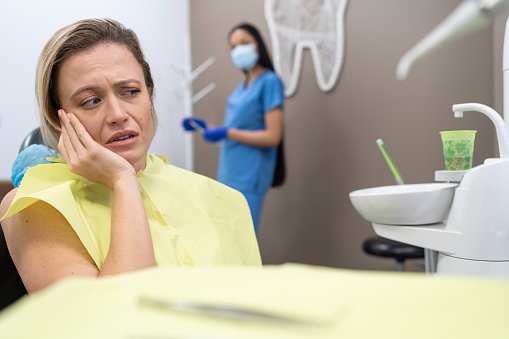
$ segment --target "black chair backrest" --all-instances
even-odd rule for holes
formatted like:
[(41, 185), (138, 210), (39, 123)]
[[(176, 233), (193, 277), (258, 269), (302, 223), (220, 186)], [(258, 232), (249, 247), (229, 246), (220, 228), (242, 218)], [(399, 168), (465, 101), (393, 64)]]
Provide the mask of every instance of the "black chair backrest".
[[(3, 231), (3, 230), (0, 224), (0, 310), (4, 309), (27, 293), (23, 283), (9, 253)], [(23, 141), (19, 150), (20, 153), (22, 151), (27, 147), (33, 144), (40, 144), (44, 145), (44, 141), (39, 127), (37, 127), (28, 134)]]
[(27, 293), (22, 281), (9, 253), (1, 225), (0, 226), (0, 311), (20, 298)]
[(39, 144), (43, 145), (45, 144), (41, 133), (40, 127), (37, 127), (28, 134), (23, 141), (20, 147), (19, 152), (23, 151), (25, 148), (33, 144)]

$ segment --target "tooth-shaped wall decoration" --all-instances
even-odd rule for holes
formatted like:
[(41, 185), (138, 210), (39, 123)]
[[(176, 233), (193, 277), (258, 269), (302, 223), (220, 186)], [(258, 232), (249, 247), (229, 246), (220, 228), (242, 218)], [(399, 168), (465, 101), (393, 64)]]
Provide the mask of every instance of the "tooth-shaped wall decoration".
[(344, 48), (344, 16), (347, 0), (265, 0), (265, 15), (272, 43), (274, 66), (285, 85), (285, 95), (290, 96), (295, 93), (300, 76), (303, 53), (305, 49), (310, 49), (318, 86), (324, 92), (330, 91), (334, 86), (339, 76), (342, 67)]

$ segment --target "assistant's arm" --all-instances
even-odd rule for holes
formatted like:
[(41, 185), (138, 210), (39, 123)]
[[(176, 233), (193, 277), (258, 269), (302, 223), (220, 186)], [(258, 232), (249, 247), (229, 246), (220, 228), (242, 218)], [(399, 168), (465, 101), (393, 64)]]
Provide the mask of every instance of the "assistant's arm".
[(227, 139), (233, 140), (253, 146), (258, 147), (276, 147), (281, 143), (283, 132), (283, 110), (279, 106), (265, 113), (264, 117), (265, 129), (261, 130), (246, 130), (231, 128), (227, 129)]

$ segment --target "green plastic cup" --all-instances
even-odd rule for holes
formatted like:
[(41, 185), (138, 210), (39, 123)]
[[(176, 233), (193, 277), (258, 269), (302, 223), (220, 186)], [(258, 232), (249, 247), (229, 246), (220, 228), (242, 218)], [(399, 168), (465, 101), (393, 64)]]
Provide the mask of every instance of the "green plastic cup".
[(443, 150), (446, 170), (450, 171), (467, 170), (472, 167), (472, 163), (476, 130), (459, 130), (455, 131), (440, 131), (443, 146)]

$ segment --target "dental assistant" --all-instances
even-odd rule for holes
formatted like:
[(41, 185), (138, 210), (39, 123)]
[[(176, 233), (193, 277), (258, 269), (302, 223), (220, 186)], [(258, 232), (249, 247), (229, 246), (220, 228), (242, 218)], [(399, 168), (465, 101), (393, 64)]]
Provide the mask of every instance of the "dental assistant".
[(184, 119), (183, 124), (184, 130), (195, 131), (198, 126), (204, 129), (203, 134), (204, 140), (215, 143), (222, 141), (218, 164), (217, 180), (243, 193), (248, 202), (256, 232), (257, 232), (265, 195), (274, 182), (274, 177), (278, 160), (278, 151), (282, 150), (283, 131), (284, 127), (284, 87), (279, 77), (275, 74), (273, 66), (262, 38), (257, 29), (251, 25), (245, 23), (236, 26), (230, 31), (228, 37), (231, 50), (231, 57), (233, 64), (245, 74), (245, 78), (229, 96), (223, 126), (215, 127), (210, 126), (203, 120), (195, 117)]

